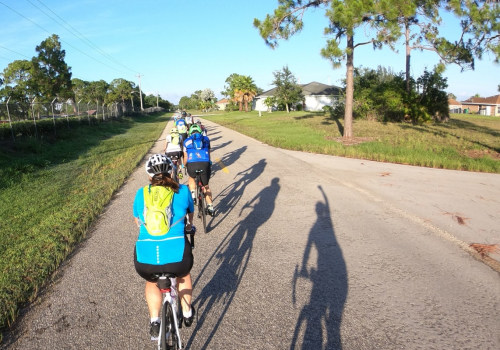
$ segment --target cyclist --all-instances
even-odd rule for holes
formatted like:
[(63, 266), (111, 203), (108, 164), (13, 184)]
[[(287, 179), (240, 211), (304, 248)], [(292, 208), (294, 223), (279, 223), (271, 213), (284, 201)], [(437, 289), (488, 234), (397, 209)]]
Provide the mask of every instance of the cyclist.
[[(195, 311), (191, 304), (192, 296), (192, 284), (190, 272), (193, 265), (193, 257), (190, 244), (184, 232), (191, 232), (193, 219), (194, 205), (187, 186), (179, 184), (172, 179), (173, 165), (170, 159), (161, 154), (155, 154), (148, 159), (145, 169), (149, 177), (150, 185), (138, 190), (133, 205), (133, 213), (136, 223), (139, 228), (139, 233), (134, 252), (134, 262), (137, 273), (146, 280), (145, 296), (151, 318), (150, 331), (152, 339), (157, 338), (159, 333), (160, 323), (159, 317), (162, 304), (162, 294), (156, 284), (158, 274), (165, 273), (172, 273), (176, 275), (182, 312), (182, 318), (186, 326), (190, 327), (193, 321)], [(172, 209), (173, 215), (170, 228), (166, 234), (161, 236), (150, 235), (145, 226), (145, 192), (153, 186), (162, 186), (172, 189), (174, 193), (172, 199)]]
[(188, 134), (188, 130), (186, 122), (184, 118), (182, 117), (176, 121), (176, 127), (181, 137), (181, 150), (183, 146), (182, 145), (183, 141), (187, 139)]
[[(172, 128), (170, 133), (166, 138), (166, 142), (164, 152), (168, 158), (173, 159), (177, 158), (177, 167), (181, 166), (182, 167), (184, 166), (181, 160), (183, 153), (181, 148), (181, 144), (182, 144), (178, 130), (174, 127)], [(180, 172), (178, 177), (182, 179), (182, 172)]]
[(189, 175), (188, 184), (190, 190), (193, 198), (195, 198), (196, 182), (195, 184), (196, 170), (203, 170), (201, 177), (202, 184), (205, 188), (205, 196), (207, 203), (207, 208), (208, 214), (212, 216), (214, 215), (214, 211), (211, 192), (209, 186), (209, 180), (211, 171), (210, 150), (210, 141), (208, 137), (202, 135), (202, 130), (198, 124), (194, 124), (189, 131), (189, 137), (184, 142), (184, 150), (183, 148), (184, 157), (183, 161)]
[(198, 124), (202, 130), (202, 134), (203, 136), (207, 136), (207, 131), (204, 125), (202, 125), (202, 122), (198, 119), (196, 122), (196, 124)]
[(193, 118), (191, 114), (192, 113), (187, 113), (187, 115), (185, 119), (187, 125), (188, 131), (189, 129), (193, 124)]

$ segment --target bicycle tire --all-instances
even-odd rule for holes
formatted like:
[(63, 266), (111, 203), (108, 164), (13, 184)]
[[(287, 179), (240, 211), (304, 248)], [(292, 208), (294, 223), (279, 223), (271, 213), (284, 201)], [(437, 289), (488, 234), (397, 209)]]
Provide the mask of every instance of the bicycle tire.
[(198, 218), (201, 218), (202, 216), (202, 203), (201, 199), (204, 197), (203, 194), (201, 187), (197, 185), (196, 195), (198, 211)]
[(207, 211), (206, 199), (204, 195), (203, 194), (200, 201), (201, 203), (202, 214), (202, 218), (204, 233), (207, 233), (206, 217), (207, 213), (206, 211)]
[(167, 302), (162, 306), (161, 327), (160, 350), (178, 350), (178, 342), (175, 327), (172, 306)]

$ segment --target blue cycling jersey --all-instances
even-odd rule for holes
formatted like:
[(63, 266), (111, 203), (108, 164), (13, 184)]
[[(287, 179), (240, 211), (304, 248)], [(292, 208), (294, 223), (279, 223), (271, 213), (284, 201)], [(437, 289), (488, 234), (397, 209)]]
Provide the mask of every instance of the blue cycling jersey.
[(210, 142), (209, 138), (198, 133), (194, 133), (188, 138), (184, 142), (184, 149), (187, 154), (187, 163), (196, 162), (209, 162), (210, 160), (209, 149), (210, 151)]
[[(162, 236), (153, 236), (148, 233), (145, 226), (141, 225), (139, 229), (139, 235), (136, 244), (136, 253), (138, 262), (147, 264), (160, 265), (182, 261), (184, 250), (184, 219), (187, 213), (195, 212), (193, 202), (189, 188), (185, 185), (180, 185), (178, 193), (175, 193), (172, 200), (172, 209), (173, 213), (168, 233)], [(140, 223), (144, 223), (144, 188), (141, 188), (137, 191), (133, 205), (133, 216), (138, 219)]]

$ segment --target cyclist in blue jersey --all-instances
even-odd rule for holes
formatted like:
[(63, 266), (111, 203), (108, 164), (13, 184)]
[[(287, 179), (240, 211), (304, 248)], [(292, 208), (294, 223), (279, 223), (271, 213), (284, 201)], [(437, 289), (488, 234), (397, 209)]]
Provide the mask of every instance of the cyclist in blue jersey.
[[(137, 273), (146, 280), (145, 295), (150, 315), (150, 333), (152, 338), (156, 338), (159, 332), (160, 322), (159, 318), (162, 302), (162, 294), (156, 285), (157, 275), (163, 273), (172, 273), (176, 275), (184, 323), (188, 328), (192, 324), (194, 317), (194, 309), (191, 304), (192, 298), (192, 282), (190, 272), (193, 265), (193, 257), (190, 244), (185, 234), (193, 229), (192, 225), (194, 208), (193, 201), (187, 186), (179, 184), (172, 179), (173, 170), (174, 166), (169, 158), (162, 154), (155, 154), (149, 158), (146, 164), (146, 171), (149, 177), (150, 185), (138, 190), (133, 205), (133, 213), (135, 221), (139, 228), (139, 233), (134, 252), (134, 262)], [(149, 234), (145, 224), (145, 192), (155, 186), (163, 186), (174, 191), (171, 204), (172, 216), (168, 233), (158, 236)]]
[(189, 130), (189, 137), (184, 142), (184, 147), (183, 151), (184, 157), (183, 161), (189, 175), (188, 184), (190, 190), (193, 198), (195, 197), (196, 183), (195, 184), (196, 170), (203, 170), (201, 176), (201, 180), (205, 189), (205, 196), (207, 204), (208, 215), (214, 216), (214, 211), (211, 192), (209, 186), (209, 180), (211, 171), (210, 148), (210, 141), (208, 137), (202, 135), (202, 130), (198, 124), (193, 124)]

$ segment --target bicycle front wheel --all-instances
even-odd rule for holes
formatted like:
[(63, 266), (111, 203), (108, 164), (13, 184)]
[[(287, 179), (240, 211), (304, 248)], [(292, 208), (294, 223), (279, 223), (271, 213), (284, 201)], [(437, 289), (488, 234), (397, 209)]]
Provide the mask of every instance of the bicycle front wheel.
[(169, 302), (165, 302), (162, 308), (161, 322), (160, 341), (160, 349), (163, 350), (178, 350), (178, 343), (176, 330), (172, 307)]

